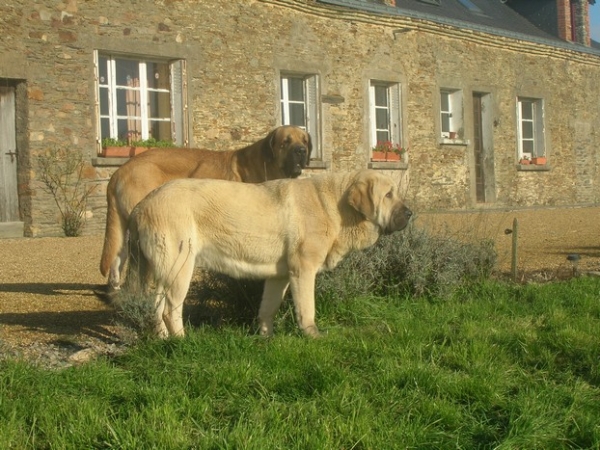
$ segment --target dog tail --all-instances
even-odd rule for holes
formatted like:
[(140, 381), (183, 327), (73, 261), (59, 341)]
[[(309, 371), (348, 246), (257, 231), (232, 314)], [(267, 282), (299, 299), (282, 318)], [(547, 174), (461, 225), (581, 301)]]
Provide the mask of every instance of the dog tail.
[(113, 262), (117, 257), (124, 244), (125, 237), (126, 225), (118, 211), (117, 200), (113, 190), (110, 181), (107, 191), (107, 214), (106, 221), (105, 236), (100, 265), (100, 271), (103, 276), (107, 276)]
[(138, 290), (146, 283), (148, 275), (148, 261), (141, 247), (137, 218), (134, 210), (128, 221), (128, 231), (129, 235), (128, 244), (128, 263), (126, 280), (128, 287)]

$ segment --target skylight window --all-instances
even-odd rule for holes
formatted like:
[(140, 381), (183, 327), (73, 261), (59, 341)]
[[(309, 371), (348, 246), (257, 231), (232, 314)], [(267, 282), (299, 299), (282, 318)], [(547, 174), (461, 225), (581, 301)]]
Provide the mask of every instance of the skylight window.
[(458, 0), (462, 5), (470, 11), (474, 13), (482, 14), (483, 13), (481, 9), (470, 0)]

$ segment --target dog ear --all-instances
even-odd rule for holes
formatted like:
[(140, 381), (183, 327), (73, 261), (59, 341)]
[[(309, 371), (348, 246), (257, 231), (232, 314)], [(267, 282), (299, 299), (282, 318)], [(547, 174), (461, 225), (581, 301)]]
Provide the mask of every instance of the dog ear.
[(275, 144), (277, 132), (279, 131), (280, 127), (278, 127), (271, 131), (266, 137), (263, 141), (262, 148), (262, 152), (264, 157), (266, 161), (270, 161), (276, 158), (276, 153)]
[(349, 205), (366, 217), (366, 218), (371, 220), (375, 218), (375, 206), (373, 198), (373, 185), (372, 181), (366, 180), (358, 180), (351, 185), (348, 194), (348, 199)]

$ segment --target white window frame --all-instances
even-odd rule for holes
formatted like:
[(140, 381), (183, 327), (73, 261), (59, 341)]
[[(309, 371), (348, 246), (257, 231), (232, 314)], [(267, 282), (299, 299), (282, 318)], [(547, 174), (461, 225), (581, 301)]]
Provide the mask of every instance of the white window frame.
[[(459, 138), (463, 140), (464, 136), (462, 136), (464, 128), (463, 117), (463, 110), (462, 91), (457, 89), (445, 89), (440, 89), (440, 125), (441, 137), (446, 139), (451, 138), (455, 139)], [(451, 133), (457, 133), (453, 138)]]
[[(518, 159), (530, 159), (532, 158), (546, 156), (545, 144), (544, 105), (543, 99), (527, 97), (517, 97), (517, 120), (518, 152)], [(522, 114), (526, 110), (527, 114)]]
[[(95, 56), (96, 84), (96, 107), (98, 120), (97, 129), (98, 142), (101, 146), (101, 141), (105, 138), (119, 139), (123, 140), (126, 137), (118, 135), (118, 121), (126, 119), (139, 120), (141, 125), (141, 135), (136, 137), (144, 140), (150, 138), (150, 122), (170, 121), (171, 125), (171, 135), (156, 137), (164, 140), (169, 139), (177, 146), (187, 145), (187, 136), (186, 119), (187, 115), (185, 97), (185, 60), (171, 60), (107, 53), (96, 51)], [(125, 60), (137, 62), (139, 71), (139, 86), (126, 87), (117, 85), (116, 76), (116, 65), (118, 60)], [(152, 88), (147, 85), (147, 62), (155, 62), (169, 65), (169, 89)], [(158, 118), (149, 116), (149, 97), (151, 92), (162, 93), (168, 93), (170, 98), (170, 110), (169, 117)], [(121, 90), (129, 90), (139, 95), (139, 112), (134, 115), (123, 115), (118, 113), (117, 102), (117, 93)], [(107, 80), (100, 80), (100, 63), (106, 63)], [(109, 135), (102, 135), (101, 120), (108, 120)], [(106, 96), (108, 103), (105, 108), (101, 108), (102, 90), (107, 90)], [(108, 110), (103, 114), (103, 109)]]
[[(372, 149), (381, 139), (377, 137), (383, 133), (387, 133), (389, 142), (403, 146), (402, 139), (401, 112), (401, 97), (400, 84), (395, 82), (389, 82), (377, 80), (371, 80), (369, 84), (369, 101), (370, 143)], [(386, 97), (386, 105), (376, 105), (376, 89), (385, 89)], [(387, 121), (383, 128), (378, 128), (377, 117), (377, 112), (384, 110), (387, 114)]]
[[(320, 98), (319, 93), (319, 80), (318, 75), (314, 74), (280, 73), (280, 91), (281, 125), (295, 125), (305, 130), (310, 134), (313, 147), (311, 154), (311, 159), (318, 160), (322, 160), (322, 155), (320, 143), (320, 111), (318, 99)], [(301, 80), (303, 88), (303, 96), (302, 100), (291, 100), (290, 96), (289, 79)], [(292, 123), (290, 111), (290, 106), (295, 104), (302, 105), (304, 124)]]

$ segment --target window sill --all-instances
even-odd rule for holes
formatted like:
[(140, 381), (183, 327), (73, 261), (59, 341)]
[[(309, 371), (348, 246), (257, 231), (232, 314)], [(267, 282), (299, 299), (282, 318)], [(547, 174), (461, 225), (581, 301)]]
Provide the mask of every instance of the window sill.
[(550, 171), (551, 167), (547, 164), (543, 165), (527, 164), (517, 164), (516, 167), (517, 171), (526, 171), (539, 172)]
[(468, 146), (471, 142), (467, 139), (456, 139), (444, 138), (440, 138), (439, 143), (439, 145), (463, 146)]
[(309, 165), (305, 168), (308, 169), (329, 169), (330, 167), (330, 162), (326, 161), (318, 160), (310, 160)]
[(104, 157), (98, 156), (91, 159), (92, 166), (96, 167), (100, 167), (121, 166), (131, 159), (128, 157)]
[(401, 161), (369, 161), (368, 166), (369, 169), (376, 169), (397, 170), (408, 170), (408, 163)]

